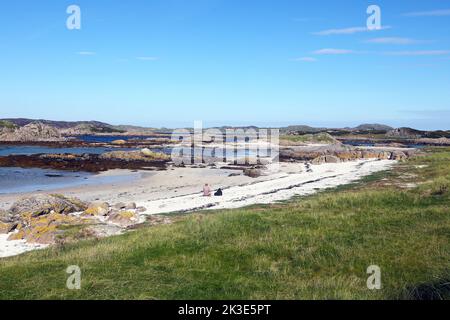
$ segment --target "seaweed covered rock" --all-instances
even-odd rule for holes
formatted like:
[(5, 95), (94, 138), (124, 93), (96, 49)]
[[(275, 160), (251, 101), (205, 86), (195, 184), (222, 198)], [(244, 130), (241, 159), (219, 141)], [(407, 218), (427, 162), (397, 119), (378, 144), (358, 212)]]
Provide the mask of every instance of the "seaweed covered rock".
[(167, 160), (171, 159), (169, 158), (171, 157), (163, 153), (157, 152), (155, 152), (147, 148), (145, 148), (140, 151), (140, 152), (144, 157), (152, 159)]

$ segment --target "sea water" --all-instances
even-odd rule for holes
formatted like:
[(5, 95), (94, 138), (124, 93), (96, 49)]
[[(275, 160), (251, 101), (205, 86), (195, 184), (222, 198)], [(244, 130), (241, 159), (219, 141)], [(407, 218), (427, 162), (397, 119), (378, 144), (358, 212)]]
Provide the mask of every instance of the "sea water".
[(100, 175), (84, 172), (77, 172), (32, 168), (28, 169), (11, 167), (11, 168), (0, 167), (0, 194), (24, 193), (28, 192), (45, 191), (88, 185), (105, 185), (124, 182), (131, 182), (138, 178), (138, 174), (134, 173), (126, 173), (115, 175)]

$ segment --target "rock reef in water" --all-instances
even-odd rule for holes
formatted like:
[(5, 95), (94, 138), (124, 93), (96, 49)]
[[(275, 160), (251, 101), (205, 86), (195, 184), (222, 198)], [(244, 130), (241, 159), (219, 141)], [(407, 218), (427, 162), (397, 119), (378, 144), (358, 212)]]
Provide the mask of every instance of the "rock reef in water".
[(297, 148), (293, 147), (280, 149), (280, 160), (288, 162), (291, 161), (313, 161), (314, 164), (333, 163), (351, 161), (361, 159), (399, 160), (404, 160), (417, 152), (416, 150), (411, 149), (399, 150), (379, 149), (369, 149), (357, 148), (340, 145), (326, 145), (319, 147), (303, 147)]
[(102, 154), (104, 155), (88, 154), (79, 155), (71, 154), (56, 154), (24, 155), (13, 155), (0, 157), (0, 167), (11, 167), (34, 168), (63, 170), (74, 171), (97, 172), (105, 171), (113, 169), (150, 170), (165, 170), (169, 157), (165, 155), (156, 154), (151, 157), (143, 155), (138, 152), (126, 152), (119, 151)]

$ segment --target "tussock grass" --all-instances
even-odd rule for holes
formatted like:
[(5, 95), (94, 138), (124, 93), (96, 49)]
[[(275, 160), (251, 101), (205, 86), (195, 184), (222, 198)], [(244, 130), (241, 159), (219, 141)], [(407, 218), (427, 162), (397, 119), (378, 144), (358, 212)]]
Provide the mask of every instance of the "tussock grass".
[[(273, 205), (253, 206), (244, 209), (204, 212), (185, 216), (175, 224), (141, 229), (134, 232), (97, 241), (89, 241), (25, 254), (17, 257), (0, 260), (0, 298), (7, 299), (281, 299), (435, 299), (450, 298), (450, 220), (448, 184), (450, 179), (450, 153), (448, 149), (441, 149), (403, 163), (391, 172), (379, 173), (356, 184), (311, 196)], [(65, 288), (67, 276), (65, 269), (70, 265), (80, 265), (82, 272), (82, 289), (77, 292)], [(367, 269), (371, 265), (381, 266), (383, 289), (373, 291), (366, 289)], [(397, 183), (407, 172), (410, 180), (419, 184), (416, 188), (408, 189)]]

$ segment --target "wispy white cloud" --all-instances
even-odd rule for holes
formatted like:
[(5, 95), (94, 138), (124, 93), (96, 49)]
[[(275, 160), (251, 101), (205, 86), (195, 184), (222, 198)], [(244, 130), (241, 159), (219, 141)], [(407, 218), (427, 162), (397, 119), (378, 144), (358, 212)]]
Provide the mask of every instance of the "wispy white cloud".
[(309, 62), (315, 62), (319, 60), (313, 57), (300, 57), (298, 58), (291, 59), (292, 61)]
[(158, 57), (150, 56), (143, 56), (135, 58), (142, 61), (155, 61), (159, 59)]
[(397, 56), (433, 56), (448, 55), (450, 54), (450, 50), (419, 50), (415, 51), (399, 51), (387, 52), (383, 53), (386, 55)]
[(383, 37), (381, 38), (375, 38), (364, 41), (367, 43), (382, 44), (407, 45), (421, 43), (421, 41), (409, 38), (395, 37)]
[(97, 54), (95, 53), (97, 52), (87, 51), (81, 51), (76, 53), (79, 55), (88, 56), (90, 56)]
[(314, 51), (313, 54), (320, 55), (341, 55), (357, 53), (355, 51), (351, 50), (343, 49), (325, 48), (326, 49), (322, 49)]
[(414, 17), (436, 16), (450, 16), (450, 9), (444, 9), (440, 10), (434, 10), (428, 11), (412, 12), (404, 13), (403, 16)]
[(369, 32), (381, 30), (389, 29), (392, 27), (388, 26), (384, 26), (377, 30), (371, 30), (366, 27), (355, 27), (336, 29), (330, 29), (312, 33), (315, 35), (323, 36), (334, 35), (339, 35), (352, 34), (364, 32)]

